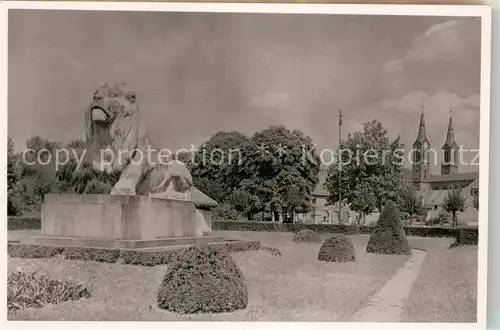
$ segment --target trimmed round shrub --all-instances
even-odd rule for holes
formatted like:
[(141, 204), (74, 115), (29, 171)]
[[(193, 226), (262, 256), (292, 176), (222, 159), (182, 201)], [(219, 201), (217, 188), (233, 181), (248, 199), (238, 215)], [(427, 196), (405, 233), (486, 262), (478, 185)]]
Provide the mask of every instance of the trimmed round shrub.
[(335, 262), (350, 262), (355, 261), (355, 249), (352, 243), (348, 237), (342, 234), (334, 234), (325, 240), (320, 249), (318, 255), (318, 260), (322, 261)]
[(323, 241), (322, 240), (319, 234), (313, 231), (308, 229), (305, 229), (298, 232), (294, 235), (293, 241), (296, 243), (320, 243)]
[(159, 288), (157, 296), (157, 303), (159, 308), (183, 314), (229, 312), (246, 308), (248, 301), (248, 292), (244, 277), (239, 267), (232, 259), (227, 250), (218, 250), (207, 245), (191, 246), (178, 254), (170, 264)]
[(403, 227), (401, 224), (399, 213), (393, 201), (387, 201), (381, 213), (377, 223), (371, 235), (365, 251), (371, 253), (384, 254), (411, 255), (411, 250)]

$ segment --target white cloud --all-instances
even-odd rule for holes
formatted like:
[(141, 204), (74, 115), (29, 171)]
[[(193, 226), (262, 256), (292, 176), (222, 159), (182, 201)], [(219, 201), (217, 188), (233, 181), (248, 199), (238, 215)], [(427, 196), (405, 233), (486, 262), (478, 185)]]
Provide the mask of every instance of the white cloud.
[(451, 20), (445, 22), (432, 25), (432, 26), (416, 39), (418, 40), (424, 38), (429, 37), (443, 30), (445, 30), (451, 28), (457, 24), (458, 22), (455, 20)]
[(401, 58), (392, 59), (384, 63), (384, 71), (388, 74), (393, 74), (403, 69), (407, 65), (418, 63), (429, 64), (435, 61), (447, 61), (453, 63), (458, 59), (467, 57), (470, 52), (478, 51), (477, 47), (472, 47), (471, 43), (475, 42), (474, 37), (476, 36), (471, 36), (470, 21), (464, 21), (450, 20), (444, 22), (432, 25), (424, 32), (415, 38), (411, 46)]

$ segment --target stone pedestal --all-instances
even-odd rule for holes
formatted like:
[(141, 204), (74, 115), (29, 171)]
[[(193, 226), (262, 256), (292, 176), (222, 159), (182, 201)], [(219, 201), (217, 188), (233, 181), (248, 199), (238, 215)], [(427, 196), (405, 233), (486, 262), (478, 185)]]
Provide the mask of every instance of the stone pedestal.
[(144, 196), (132, 196), (69, 194), (46, 194), (42, 209), (42, 236), (32, 238), (35, 244), (58, 246), (76, 246), (131, 249), (152, 248), (190, 244), (201, 242), (222, 242), (224, 238), (211, 236), (211, 210), (197, 210), (191, 200), (159, 198)]

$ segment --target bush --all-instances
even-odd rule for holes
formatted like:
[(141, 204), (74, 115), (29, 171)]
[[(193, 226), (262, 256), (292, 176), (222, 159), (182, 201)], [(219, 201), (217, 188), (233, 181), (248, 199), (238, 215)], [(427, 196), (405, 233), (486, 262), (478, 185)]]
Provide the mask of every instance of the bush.
[(372, 233), (366, 248), (366, 251), (370, 253), (387, 254), (402, 254), (409, 255), (411, 252), (405, 232), (400, 222), (399, 213), (392, 201), (388, 201), (385, 205), (379, 218), (377, 224)]
[(159, 308), (183, 314), (228, 312), (246, 308), (248, 301), (248, 293), (244, 277), (239, 267), (226, 251), (220, 251), (209, 246), (193, 246), (180, 252), (168, 269), (158, 290), (157, 301)]
[(50, 278), (43, 276), (37, 278), (34, 273), (27, 273), (19, 270), (8, 275), (7, 284), (7, 302), (9, 311), (16, 311), (25, 308), (40, 308), (48, 304), (56, 304), (64, 301), (73, 300), (77, 300), (81, 298), (89, 298), (90, 294), (88, 290), (80, 284), (73, 281), (63, 281)]
[(93, 261), (98, 262), (115, 263), (120, 256), (120, 250), (116, 249), (103, 249), (95, 248), (73, 247), (69, 247), (62, 250), (61, 254), (65, 259), (74, 260)]
[(212, 211), (214, 221), (215, 220), (227, 220), (231, 221), (238, 220), (242, 218), (241, 214), (231, 205), (226, 203), (221, 203), (223, 204), (218, 204)]
[[(320, 233), (325, 233), (332, 234), (336, 233), (348, 235), (365, 234), (371, 234), (375, 226), (371, 225), (364, 226), (346, 225), (320, 224), (290, 223), (267, 222), (255, 221), (227, 221), (217, 220), (212, 222), (212, 229), (215, 231), (249, 231), (272, 232), (298, 232), (302, 230), (307, 229)], [(447, 227), (436, 226), (434, 227), (405, 227), (406, 236), (431, 237), (456, 237), (456, 233), (458, 229)], [(40, 217), (23, 217), (8, 217), (8, 230), (16, 230), (41, 229), (41, 222)], [(471, 230), (477, 230), (477, 228), (468, 228)]]
[[(77, 247), (56, 247), (35, 245), (15, 244), (7, 244), (8, 256), (12, 258), (51, 258), (57, 256), (62, 256), (67, 259), (111, 263), (115, 263), (120, 260), (126, 264), (137, 265), (149, 267), (158, 265), (171, 263), (173, 259), (177, 254), (176, 250), (164, 251), (121, 251), (117, 249), (109, 249)], [(227, 241), (223, 243), (216, 243), (212, 245), (213, 248), (221, 251), (232, 252), (236, 252), (258, 250), (261, 248), (259, 241), (245, 241), (235, 240), (233, 241)]]
[(9, 216), (8, 219), (8, 230), (36, 230), (41, 229), (41, 218), (39, 217), (13, 216)]
[(464, 245), (477, 245), (478, 243), (478, 229), (476, 228), (461, 228), (456, 231), (456, 238), (455, 242), (451, 245), (452, 248)]
[(335, 262), (350, 262), (355, 261), (355, 251), (354, 247), (352, 243), (347, 236), (340, 234), (334, 234), (325, 240), (320, 249), (318, 255), (318, 260), (322, 261)]
[(319, 234), (313, 231), (308, 229), (304, 229), (295, 234), (293, 241), (296, 243), (304, 243), (302, 242), (309, 243), (319, 243), (323, 242)]

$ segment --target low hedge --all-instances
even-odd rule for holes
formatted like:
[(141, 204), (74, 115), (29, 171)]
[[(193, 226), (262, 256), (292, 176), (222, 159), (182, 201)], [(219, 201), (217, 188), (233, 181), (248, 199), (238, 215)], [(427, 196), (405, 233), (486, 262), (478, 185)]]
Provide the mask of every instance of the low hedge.
[(41, 218), (39, 217), (32, 217), (14, 216), (10, 216), (9, 215), (7, 224), (8, 230), (36, 230), (41, 229)]
[[(370, 234), (374, 227), (370, 226), (341, 225), (327, 224), (313, 224), (285, 223), (261, 221), (229, 221), (215, 220), (211, 222), (213, 231), (249, 231), (272, 232), (291, 232), (296, 233), (302, 230), (307, 229), (320, 233), (353, 235), (360, 234)], [(407, 236), (428, 237), (457, 237), (457, 231), (463, 229), (478, 232), (478, 228), (463, 228), (457, 229), (441, 227), (405, 227), (404, 229)], [(8, 217), (8, 230), (32, 230), (41, 229), (41, 221), (39, 217)]]
[[(34, 245), (16, 244), (8, 244), (8, 256), (14, 258), (50, 258), (60, 256), (66, 259), (113, 263), (121, 262), (125, 264), (145, 266), (150, 267), (163, 264), (167, 264), (175, 260), (176, 256), (184, 250), (150, 251), (137, 251), (127, 250), (109, 249), (74, 247), (55, 247)], [(230, 241), (228, 242), (211, 244), (212, 247), (218, 250), (230, 252), (236, 252), (256, 250), (262, 249), (259, 241)]]
[(353, 235), (358, 234), (369, 234), (372, 228), (368, 226), (342, 225), (320, 224), (288, 223), (261, 221), (230, 221), (214, 220), (212, 223), (212, 230), (217, 231), (249, 231), (272, 232), (291, 232), (296, 233), (305, 230), (310, 230), (317, 233)]
[[(371, 234), (374, 226), (337, 225), (335, 224), (313, 224), (291, 223), (286, 223), (259, 221), (218, 221), (212, 221), (212, 229), (215, 231), (249, 231), (272, 232), (291, 232), (296, 233), (306, 229), (314, 231), (318, 233), (354, 235), (359, 234)], [(429, 237), (449, 237), (454, 238), (459, 230), (466, 230), (478, 233), (478, 228), (461, 228), (457, 229), (442, 227), (404, 227), (406, 236)]]

